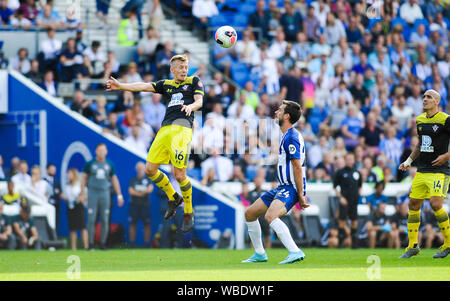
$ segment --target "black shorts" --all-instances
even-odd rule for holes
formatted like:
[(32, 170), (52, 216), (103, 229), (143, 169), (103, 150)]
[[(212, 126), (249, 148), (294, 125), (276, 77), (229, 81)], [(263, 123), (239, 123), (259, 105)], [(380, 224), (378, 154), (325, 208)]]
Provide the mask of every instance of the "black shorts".
[(347, 205), (345, 206), (339, 203), (339, 215), (338, 219), (341, 220), (345, 220), (349, 219), (353, 221), (358, 219), (357, 218), (357, 207), (358, 201), (357, 199), (355, 200), (345, 198), (347, 199)]
[(73, 209), (68, 209), (67, 212), (69, 228), (69, 231), (73, 231), (85, 229), (86, 227), (85, 212), (85, 208), (83, 204), (81, 203), (77, 203)]
[(150, 211), (150, 207), (147, 205), (142, 205), (130, 204), (129, 213), (129, 222), (133, 224), (135, 224), (140, 220), (145, 224), (150, 224), (151, 218)]

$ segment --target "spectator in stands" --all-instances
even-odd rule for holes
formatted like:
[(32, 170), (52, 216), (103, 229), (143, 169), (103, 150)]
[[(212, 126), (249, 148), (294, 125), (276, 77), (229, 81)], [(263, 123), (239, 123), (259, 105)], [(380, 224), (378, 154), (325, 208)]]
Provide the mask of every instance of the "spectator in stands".
[(425, 32), (425, 26), (424, 24), (420, 24), (417, 28), (417, 32), (413, 32), (410, 37), (410, 42), (416, 44), (416, 43), (420, 43), (427, 44), (428, 42), (428, 37)]
[(309, 7), (308, 5), (307, 13), (305, 18), (303, 21), (303, 26), (304, 32), (309, 43), (310, 42), (314, 42), (317, 38), (317, 32), (320, 27), (320, 25), (319, 21), (315, 15), (315, 10), (314, 6), (310, 5)]
[(71, 110), (75, 111), (87, 118), (90, 119), (94, 120), (95, 118), (95, 114), (93, 110), (92, 110), (90, 106), (92, 102), (92, 99), (86, 100), (85, 101), (84, 94), (81, 90), (77, 90), (75, 93), (73, 102), (71, 105)]
[(125, 133), (121, 125), (120, 126), (117, 122), (118, 117), (116, 112), (111, 112), (108, 117), (108, 121), (104, 127), (103, 126), (103, 131), (114, 135), (119, 138), (123, 139)]
[(23, 74), (25, 74), (29, 72), (31, 68), (31, 66), (30, 62), (28, 58), (28, 50), (25, 48), (20, 48), (17, 53), (17, 57), (13, 57), (10, 61), (9, 67)]
[[(285, 53), (288, 42), (286, 40), (286, 36), (284, 32), (281, 27), (279, 27), (276, 32), (275, 40), (273, 41), (268, 50), (268, 56), (272, 58), (277, 60), (282, 57)], [(290, 51), (291, 51), (290, 55), (294, 57), (295, 53), (294, 51), (291, 47)]]
[(96, 4), (97, 12), (96, 14), (100, 21), (97, 28), (100, 29), (105, 28), (103, 27), (107, 26), (107, 18), (109, 10), (111, 0), (96, 0)]
[(335, 17), (332, 13), (328, 13), (326, 19), (326, 25), (324, 29), (324, 33), (326, 37), (327, 42), (332, 46), (336, 45), (341, 38), (346, 37), (346, 34), (344, 26), (340, 20), (335, 18)]
[(347, 41), (345, 37), (342, 37), (334, 48), (330, 60), (335, 67), (338, 63), (343, 64), (344, 69), (342, 70), (350, 70), (353, 64), (352, 59), (352, 52), (348, 45)]
[(46, 167), (46, 175), (43, 179), (47, 182), (49, 190), (49, 200), (48, 198), (49, 203), (55, 207), (56, 216), (55, 214), (56, 222), (55, 220), (56, 230), (57, 234), (59, 229), (60, 211), (60, 201), (61, 189), (61, 185), (59, 181), (56, 177), (56, 171), (57, 173), (56, 165), (52, 163), (48, 163)]
[(139, 57), (139, 63), (143, 68), (145, 72), (152, 72), (152, 65), (155, 61), (156, 50), (158, 45), (160, 42), (159, 38), (158, 33), (153, 27), (149, 26), (146, 31), (146, 36), (140, 40), (137, 45), (137, 50)]
[(54, 79), (54, 75), (52, 70), (47, 70), (44, 75), (44, 79), (42, 83), (40, 83), (41, 88), (43, 89), (52, 96), (56, 97), (57, 95), (58, 88), (58, 84)]
[[(248, 18), (248, 26), (249, 30), (256, 29), (254, 33), (255, 34), (255, 38), (258, 39), (263, 38), (268, 39), (268, 25), (271, 17), (269, 11), (265, 9), (266, 1), (264, 0), (258, 0), (256, 4), (256, 11), (250, 14)], [(260, 38), (260, 34), (258, 30), (258, 28), (261, 32), (262, 36)]]
[(135, 167), (137, 175), (130, 180), (128, 191), (130, 196), (129, 223), (130, 221), (129, 238), (130, 244), (132, 248), (135, 244), (136, 236), (136, 229), (137, 223), (141, 220), (144, 226), (144, 242), (146, 247), (150, 247), (150, 217), (150, 206), (149, 197), (154, 188), (154, 187), (145, 174), (145, 164), (142, 162), (138, 162)]
[(311, 47), (309, 42), (308, 44), (306, 40), (306, 36), (303, 32), (299, 32), (298, 34), (297, 32), (297, 39), (293, 46), (294, 52), (295, 52), (295, 56), (294, 57), (299, 61), (309, 61), (311, 53)]
[(295, 54), (295, 52), (293, 52), (293, 46), (291, 43), (287, 43), (285, 49), (284, 53), (278, 60), (279, 64), (280, 62), (282, 67), (282, 72), (285, 73), (289, 71), (289, 69), (295, 66), (296, 62), (295, 57), (294, 59), (293, 54)]
[(288, 73), (282, 75), (279, 80), (280, 84), (280, 91), (279, 98), (283, 100), (285, 99), (297, 102), (297, 103), (301, 104), (303, 103), (302, 98), (303, 88), (303, 84), (300, 78), (301, 72), (299, 68), (294, 65), (288, 68)]
[(255, 112), (252, 107), (248, 104), (247, 103), (246, 95), (241, 93), (238, 100), (236, 100), (230, 105), (228, 109), (227, 114), (229, 118), (240, 118), (244, 120), (247, 120), (252, 118), (255, 116)]
[(40, 167), (38, 165), (34, 165), (31, 170), (31, 180), (32, 184), (31, 186), (34, 190), (36, 192), (41, 196), (45, 197), (46, 200), (50, 199), (49, 198), (51, 188), (47, 182), (43, 179), (42, 179)]
[(359, 135), (362, 128), (363, 122), (357, 115), (357, 110), (356, 106), (350, 105), (347, 110), (347, 117), (342, 121), (341, 128), (341, 132), (344, 138), (345, 145), (348, 149), (352, 149), (359, 144)]
[(425, 81), (427, 77), (429, 77), (432, 73), (432, 71), (429, 63), (426, 56), (425, 52), (419, 52), (418, 57), (418, 62), (414, 64), (411, 70), (411, 74), (419, 78), (420, 80)]
[(14, 16), (11, 20), (10, 25), (11, 23), (11, 26), (26, 30), (30, 29), (33, 25), (31, 21), (25, 17), (25, 14), (23, 8), (19, 8), (19, 9), (15, 11)]
[(210, 157), (201, 163), (201, 170), (202, 178), (205, 178), (207, 174), (211, 168), (215, 171), (215, 180), (222, 182), (228, 181), (232, 175), (233, 169), (233, 163), (230, 159), (223, 156), (219, 154), (219, 149), (212, 149)]
[(25, 18), (33, 22), (35, 22), (35, 20), (38, 14), (38, 11), (36, 5), (35, 0), (26, 0), (20, 5), (19, 9), (22, 9), (24, 13)]
[(38, 70), (40, 70), (39, 61), (35, 59), (32, 59), (30, 65), (30, 71), (24, 75), (28, 78), (31, 79), (34, 83), (38, 84), (38, 85), (42, 83), (42, 81), (43, 77), (41, 72)]
[(297, 33), (303, 31), (303, 19), (300, 13), (295, 11), (294, 7), (292, 2), (288, 0), (284, 1), (284, 6), (285, 12), (281, 16), (280, 22), (286, 36), (286, 40), (289, 42), (295, 42), (297, 35)]
[[(120, 208), (123, 204), (123, 197), (121, 191), (120, 184), (112, 162), (106, 159), (107, 151), (106, 145), (101, 143), (96, 146), (96, 157), (92, 160), (87, 162), (83, 170), (81, 184), (80, 201), (88, 200), (88, 212), (89, 216), (88, 223), (89, 249), (94, 249), (94, 233), (97, 220), (97, 212), (100, 217), (101, 223), (101, 228), (100, 249), (106, 250), (106, 241), (109, 230), (109, 215), (111, 208), (111, 186), (117, 194), (117, 203)], [(86, 196), (85, 187), (88, 186), (88, 195)]]
[(76, 46), (76, 42), (74, 38), (69, 38), (67, 42), (67, 46), (61, 53), (60, 58), (60, 62), (62, 66), (61, 73), (61, 80), (64, 82), (68, 82), (72, 81), (75, 77), (80, 67), (83, 63), (83, 56), (77, 51)]
[(253, 65), (260, 55), (260, 51), (257, 45), (253, 35), (252, 31), (247, 29), (243, 31), (243, 37), (237, 41), (235, 47), (236, 47), (236, 51), (239, 61), (245, 63), (249, 66)]
[(36, 227), (34, 223), (34, 219), (30, 216), (31, 208), (27, 201), (22, 201), (20, 205), (20, 212), (18, 216), (13, 217), (12, 221), (14, 232), (15, 237), (18, 248), (23, 250), (30, 249), (41, 250), (41, 243), (39, 240), (39, 236)]
[(157, 79), (168, 78), (170, 74), (170, 60), (175, 54), (173, 47), (173, 42), (169, 40), (165, 42), (164, 47), (163, 49), (159, 50), (156, 54)]
[(136, 31), (136, 25), (137, 15), (135, 10), (128, 10), (125, 14), (119, 24), (117, 36), (117, 41), (118, 45), (123, 46), (134, 46), (137, 42), (138, 38), (138, 34)]
[(141, 138), (140, 137), (140, 131), (139, 127), (135, 126), (132, 126), (130, 135), (129, 135), (125, 138), (125, 142), (132, 148), (141, 153), (143, 153), (147, 152), (147, 148), (145, 144), (145, 141)]
[(14, 175), (11, 179), (16, 189), (21, 188), (26, 188), (31, 187), (32, 184), (31, 177), (28, 173), (28, 164), (25, 160), (21, 160), (19, 164), (19, 169), (18, 173)]
[(343, 120), (346, 118), (348, 109), (346, 105), (346, 100), (344, 96), (340, 96), (338, 99), (336, 104), (332, 104), (331, 108), (329, 108), (328, 116), (326, 118), (320, 125), (320, 129), (328, 128), (331, 132), (333, 136), (340, 133)]
[(359, 135), (360, 139), (358, 140), (360, 145), (365, 147), (370, 148), (373, 153), (378, 153), (378, 149), (380, 142), (380, 137), (383, 132), (377, 124), (376, 120), (376, 116), (373, 112), (369, 112), (367, 116), (366, 121), (366, 125), (361, 131)]
[(369, 238), (369, 248), (375, 248), (376, 246), (387, 245), (388, 249), (394, 247), (394, 237), (396, 233), (392, 231), (392, 227), (391, 223), (385, 214), (385, 203), (379, 203), (374, 213), (370, 215), (369, 220), (366, 224), (366, 227)]
[(54, 29), (62, 26), (62, 23), (60, 19), (57, 15), (53, 14), (52, 13), (52, 6), (48, 4), (46, 4), (36, 17), (36, 23), (39, 27), (44, 28), (52, 28)]
[(392, 230), (392, 234), (394, 239), (393, 246), (397, 249), (406, 247), (408, 244), (408, 232), (407, 228), (408, 218), (408, 205), (405, 201), (399, 205), (399, 210), (396, 211), (395, 215), (391, 218)]
[(144, 116), (145, 122), (149, 124), (156, 133), (159, 130), (160, 126), (165, 114), (166, 108), (161, 102), (161, 95), (159, 94), (154, 93), (153, 95), (152, 93), (152, 101), (142, 105), (142, 110), (144, 114)]
[(396, 103), (391, 107), (392, 115), (397, 118), (398, 124), (399, 129), (403, 129), (407, 128), (407, 125), (410, 121), (414, 112), (412, 107), (406, 105), (406, 100), (404, 95), (398, 95), (395, 99)]
[(328, 142), (326, 136), (323, 135), (318, 138), (318, 143), (312, 145), (311, 148), (308, 148), (308, 158), (309, 166), (312, 168), (316, 168), (318, 164), (322, 161), (324, 154), (331, 150), (331, 147)]
[(11, 18), (14, 14), (14, 11), (10, 8), (8, 6), (8, 0), (1, 0), (0, 3), (0, 25), (9, 25), (10, 23)]
[(393, 128), (387, 128), (385, 132), (385, 138), (380, 141), (379, 150), (386, 155), (388, 160), (387, 165), (391, 170), (392, 172), (396, 171), (399, 164), (400, 157), (403, 150), (403, 144), (400, 140), (396, 138), (396, 130)]
[(76, 13), (75, 8), (69, 8), (65, 16), (62, 20), (62, 26), (69, 32), (74, 32), (78, 30), (80, 30), (84, 28), (84, 24), (82, 23), (80, 19), (77, 18), (77, 14)]
[(91, 47), (87, 48), (83, 53), (83, 55), (88, 57), (91, 63), (95, 66), (95, 63), (98, 62), (103, 63), (107, 60), (104, 52), (100, 50), (101, 43), (98, 41), (93, 41), (91, 45)]
[(414, 24), (415, 20), (424, 18), (422, 11), (419, 5), (416, 0), (408, 0), (403, 3), (400, 7), (400, 9), (399, 13), (400, 17), (406, 21), (411, 28)]
[(363, 37), (364, 27), (357, 21), (357, 17), (353, 15), (350, 15), (349, 23), (346, 29), (346, 36), (349, 43), (356, 43), (360, 41)]
[(279, 86), (279, 74), (277, 65), (275, 59), (270, 57), (266, 51), (261, 51), (261, 63), (259, 67), (259, 73), (260, 77), (258, 93), (259, 92), (265, 93), (271, 96), (279, 92), (280, 87)]
[(108, 118), (108, 112), (106, 108), (107, 100), (105, 96), (103, 95), (99, 95), (96, 100), (97, 107), (94, 113), (95, 115), (95, 122), (100, 125), (104, 126), (105, 125)]
[(196, 19), (196, 24), (200, 26), (202, 28), (200, 29), (205, 29), (207, 26), (209, 22), (210, 18), (211, 18), (219, 14), (219, 12), (215, 2), (224, 2), (224, 0), (195, 0), (193, 1), (192, 10), (192, 14)]
[(7, 216), (3, 214), (3, 202), (0, 202), (0, 249), (3, 249), (14, 250), (16, 242), (15, 241), (15, 237), (12, 232), (12, 229), (10, 217)]
[(84, 249), (87, 250), (89, 246), (88, 239), (88, 233), (86, 228), (85, 215), (85, 208), (86, 200), (79, 200), (81, 189), (78, 170), (76, 168), (72, 168), (68, 170), (67, 175), (68, 183), (65, 184), (63, 188), (63, 195), (61, 196), (67, 203), (67, 214), (70, 236), (71, 249), (76, 251), (77, 239), (77, 230), (81, 231), (81, 235)]
[(389, 200), (387, 196), (383, 194), (383, 192), (385, 188), (385, 183), (381, 181), (382, 182), (377, 182), (375, 185), (375, 192), (372, 194), (366, 197), (366, 201), (367, 205), (369, 205), (370, 208), (372, 213), (374, 213), (381, 202), (386, 204), (390, 201)]
[(319, 21), (320, 27), (325, 27), (326, 25), (327, 14), (330, 12), (330, 8), (328, 4), (323, 0), (318, 0), (320, 1), (315, 1), (311, 3), (311, 7), (312, 5), (315, 9), (314, 12), (316, 17)]
[(52, 69), (55, 73), (56, 69), (57, 58), (61, 51), (62, 47), (62, 42), (55, 38), (55, 29), (50, 26), (47, 30), (47, 38), (43, 40), (40, 44), (40, 49), (43, 54), (43, 59), (41, 62), (42, 66), (42, 70)]

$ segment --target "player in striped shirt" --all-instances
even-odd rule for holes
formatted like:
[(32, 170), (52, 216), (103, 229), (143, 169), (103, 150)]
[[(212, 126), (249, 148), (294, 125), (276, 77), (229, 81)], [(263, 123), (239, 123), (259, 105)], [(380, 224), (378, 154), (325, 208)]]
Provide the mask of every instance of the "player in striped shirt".
[(301, 113), (301, 106), (296, 102), (284, 100), (279, 108), (276, 112), (276, 116), (283, 134), (280, 144), (279, 151), (279, 156), (277, 168), (278, 187), (264, 194), (245, 211), (246, 222), (250, 238), (255, 249), (255, 253), (242, 263), (257, 262), (264, 262), (269, 259), (264, 249), (261, 236), (261, 228), (257, 217), (264, 215), (270, 226), (276, 233), (279, 239), (288, 250), (290, 254), (280, 264), (291, 263), (305, 259), (305, 255), (296, 245), (286, 224), (279, 218), (285, 214), (298, 202), (302, 209), (309, 207), (305, 199), (306, 181), (306, 174), (305, 147), (302, 135), (292, 126), (299, 120)]

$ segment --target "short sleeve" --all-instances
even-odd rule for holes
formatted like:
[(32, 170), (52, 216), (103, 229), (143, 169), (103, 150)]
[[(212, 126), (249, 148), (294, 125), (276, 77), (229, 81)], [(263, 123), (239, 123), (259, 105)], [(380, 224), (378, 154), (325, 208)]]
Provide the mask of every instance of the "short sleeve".
[(114, 164), (110, 161), (108, 159), (108, 165), (109, 165), (111, 170), (110, 171), (110, 176), (112, 177), (115, 173), (115, 168)]
[(166, 80), (160, 80), (155, 83), (156, 82), (152, 82), (153, 88), (155, 89), (155, 93), (162, 94), (164, 93), (164, 87), (163, 89), (164, 81)]
[(195, 95), (197, 94), (204, 95), (204, 89), (203, 84), (199, 78), (198, 77), (194, 77), (193, 82), (193, 94)]
[(284, 148), (288, 158), (288, 160), (296, 159), (300, 159), (301, 157), (300, 150), (301, 152), (301, 146), (298, 138), (293, 136), (290, 136), (284, 143)]
[(83, 172), (89, 175), (90, 169), (91, 161), (88, 162), (84, 165)]

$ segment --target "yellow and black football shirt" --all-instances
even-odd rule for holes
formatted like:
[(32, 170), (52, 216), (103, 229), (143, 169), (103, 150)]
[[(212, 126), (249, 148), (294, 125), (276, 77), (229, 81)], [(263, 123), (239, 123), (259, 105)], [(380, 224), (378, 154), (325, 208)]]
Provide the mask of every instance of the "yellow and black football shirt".
[(425, 112), (418, 116), (416, 120), (419, 142), (420, 155), (415, 161), (418, 168), (418, 172), (427, 173), (443, 173), (450, 176), (450, 166), (448, 160), (444, 165), (438, 166), (432, 166), (432, 162), (439, 156), (448, 152), (449, 148), (450, 130), (450, 115), (443, 112), (439, 112), (431, 117), (427, 117)]
[(182, 126), (192, 128), (194, 117), (194, 113), (187, 117), (185, 112), (180, 110), (182, 105), (188, 105), (194, 103), (194, 95), (197, 94), (204, 95), (203, 85), (198, 77), (194, 76), (186, 77), (186, 80), (181, 83), (176, 83), (175, 80), (161, 80), (153, 84), (156, 93), (162, 94), (162, 103), (166, 105), (166, 112), (161, 127), (172, 124), (178, 124)]

